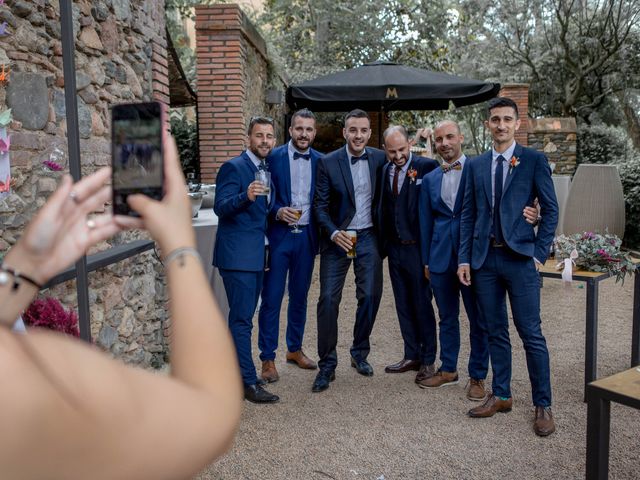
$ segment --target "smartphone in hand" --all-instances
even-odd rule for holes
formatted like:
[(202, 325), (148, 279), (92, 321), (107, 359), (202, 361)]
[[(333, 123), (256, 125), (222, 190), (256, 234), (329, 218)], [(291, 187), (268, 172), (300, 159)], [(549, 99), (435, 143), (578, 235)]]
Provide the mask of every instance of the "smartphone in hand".
[(114, 214), (137, 216), (139, 215), (127, 205), (127, 197), (131, 194), (143, 194), (158, 200), (162, 199), (164, 181), (162, 135), (162, 112), (161, 105), (157, 102), (117, 105), (112, 108), (112, 186), (113, 210)]

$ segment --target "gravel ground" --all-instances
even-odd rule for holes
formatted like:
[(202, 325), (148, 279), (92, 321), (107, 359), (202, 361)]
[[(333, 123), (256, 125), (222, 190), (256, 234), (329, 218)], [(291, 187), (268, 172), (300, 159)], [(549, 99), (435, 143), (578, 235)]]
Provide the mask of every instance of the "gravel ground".
[[(384, 294), (372, 336), (372, 349), (369, 359), (376, 373), (369, 378), (358, 375), (349, 363), (349, 349), (356, 304), (353, 274), (349, 274), (344, 291), (341, 309), (336, 380), (326, 392), (312, 395), (311, 387), (315, 374), (284, 362), (286, 317), (282, 315), (279, 357), (275, 360), (282, 379), (268, 388), (282, 398), (277, 405), (256, 405), (246, 402), (239, 432), (233, 449), (217, 463), (206, 468), (197, 479), (363, 479), (382, 480), (405, 479), (571, 479), (584, 478), (586, 437), (586, 405), (582, 400), (584, 367), (584, 324), (586, 288), (579, 282), (564, 288), (559, 280), (546, 279), (542, 293), (542, 321), (550, 352), (556, 433), (547, 438), (539, 438), (532, 431), (533, 410), (523, 349), (514, 328), (511, 332), (513, 346), (513, 411), (487, 419), (471, 419), (466, 416), (467, 410), (476, 404), (465, 399), (464, 388), (467, 379), (468, 333), (466, 318), (461, 321), (463, 339), (459, 365), (460, 384), (427, 391), (414, 385), (414, 372), (402, 374), (384, 374), (384, 365), (400, 360), (403, 350), (386, 264)], [(598, 376), (607, 376), (629, 368), (633, 291), (633, 281), (629, 280), (622, 286), (611, 279), (600, 284), (598, 364)], [(640, 479), (640, 412), (612, 403), (610, 479)], [(317, 263), (309, 298), (308, 323), (304, 349), (312, 358), (316, 358), (316, 304), (319, 291)], [(259, 366), (258, 347), (254, 345), (255, 362)]]

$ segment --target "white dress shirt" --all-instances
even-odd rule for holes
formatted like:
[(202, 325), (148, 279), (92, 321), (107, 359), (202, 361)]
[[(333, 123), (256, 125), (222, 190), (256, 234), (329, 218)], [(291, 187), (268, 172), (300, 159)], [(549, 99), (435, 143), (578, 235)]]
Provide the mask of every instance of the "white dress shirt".
[[(399, 173), (398, 182), (398, 192), (400, 192), (402, 188), (405, 177), (406, 179), (406, 174), (409, 168), (412, 158), (412, 153), (410, 153), (409, 158), (405, 164), (401, 168)], [(395, 175), (396, 169), (396, 164), (391, 163), (389, 168), (390, 174), (389, 176), (390, 180), (390, 185), (393, 192), (393, 183)]]
[(461, 168), (458, 170), (452, 169), (443, 174), (441, 186), (441, 197), (444, 203), (453, 211), (455, 206), (457, 196), (466, 159), (466, 157), (463, 153), (458, 159), (450, 163), (460, 162)]
[[(372, 204), (372, 189), (369, 165), (368, 160), (358, 160), (355, 164), (351, 163), (352, 156), (347, 147), (347, 155), (351, 172), (354, 189), (356, 212), (350, 224), (348, 225), (347, 230), (358, 230), (373, 227), (371, 208)], [(362, 154), (366, 154), (366, 149)]]
[(310, 220), (311, 208), (310, 191), (311, 187), (312, 175), (311, 161), (303, 158), (294, 159), (294, 153), (297, 152), (301, 154), (310, 154), (310, 149), (303, 151), (297, 151), (290, 140), (288, 147), (288, 152), (290, 173), (291, 185), (291, 206), (295, 205), (302, 210), (302, 215), (298, 223), (299, 226), (308, 225)]

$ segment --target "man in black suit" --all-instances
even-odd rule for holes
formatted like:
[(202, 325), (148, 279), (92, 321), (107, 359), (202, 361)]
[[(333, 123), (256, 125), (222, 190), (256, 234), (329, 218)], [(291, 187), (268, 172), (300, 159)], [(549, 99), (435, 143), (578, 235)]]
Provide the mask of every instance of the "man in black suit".
[(416, 383), (434, 374), (435, 370), (434, 366), (436, 353), (436, 328), (434, 311), (431, 302), (432, 296), (429, 281), (424, 275), (420, 261), (419, 195), (423, 176), (440, 166), (436, 160), (413, 155), (410, 151), (410, 143), (406, 129), (402, 126), (391, 126), (383, 134), (385, 152), (389, 162), (383, 167), (379, 184), (379, 236), (381, 243), (382, 256), (388, 255), (388, 265), (402, 337), (404, 342), (404, 356), (400, 361), (386, 367), (385, 373), (402, 373), (408, 371), (418, 371)]
[[(337, 363), (336, 351), (339, 307), (346, 275), (353, 259), (358, 302), (351, 353), (351, 364), (361, 375), (373, 376), (373, 369), (366, 360), (370, 350), (369, 338), (381, 299), (382, 289), (382, 265), (374, 224), (377, 184), (385, 158), (384, 152), (366, 146), (371, 135), (370, 120), (367, 112), (357, 109), (346, 114), (343, 132), (347, 145), (329, 154), (318, 161), (314, 202), (314, 210), (318, 224), (321, 229), (320, 294), (317, 309), (319, 370), (312, 388), (313, 393), (328, 389), (330, 381), (334, 380)], [(347, 253), (354, 245), (348, 232), (356, 232), (355, 258), (348, 257)]]

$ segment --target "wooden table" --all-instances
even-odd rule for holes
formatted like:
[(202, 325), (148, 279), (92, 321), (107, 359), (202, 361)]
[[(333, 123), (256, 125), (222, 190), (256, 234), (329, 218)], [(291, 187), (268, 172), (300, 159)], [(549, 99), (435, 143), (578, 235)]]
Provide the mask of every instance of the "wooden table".
[[(594, 272), (579, 270), (573, 270), (573, 281), (584, 281), (587, 287), (586, 300), (586, 313), (585, 358), (585, 402), (586, 400), (586, 389), (588, 384), (597, 378), (597, 339), (599, 283), (612, 276), (607, 273)], [(631, 360), (631, 367), (640, 364), (640, 275), (636, 273), (633, 277), (634, 285)], [(558, 260), (550, 259), (540, 269), (541, 276), (550, 278), (561, 279), (561, 272), (556, 269)], [(640, 259), (633, 259), (634, 263), (640, 263)]]
[(614, 402), (634, 408), (640, 409), (640, 368), (635, 367), (628, 370), (588, 384), (586, 389), (587, 401), (587, 438), (586, 461), (586, 479), (608, 479), (608, 471), (610, 426), (610, 402)]

